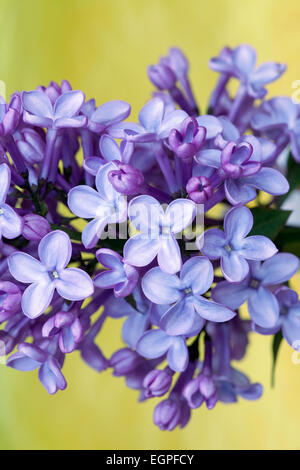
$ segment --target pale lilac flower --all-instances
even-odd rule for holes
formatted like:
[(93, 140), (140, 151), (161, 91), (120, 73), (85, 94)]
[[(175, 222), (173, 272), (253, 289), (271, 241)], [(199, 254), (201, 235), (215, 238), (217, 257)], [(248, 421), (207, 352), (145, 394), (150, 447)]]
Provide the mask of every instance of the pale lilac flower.
[(109, 133), (110, 127), (120, 123), (128, 117), (131, 111), (131, 106), (126, 102), (119, 100), (113, 100), (105, 103), (101, 105), (96, 109), (91, 106), (86, 114), (88, 117), (88, 129), (96, 133), (101, 133), (105, 131)]
[(52, 343), (47, 339), (41, 342), (37, 345), (25, 343), (21, 343), (18, 347), (18, 352), (9, 357), (7, 361), (7, 365), (17, 370), (26, 371), (31, 371), (39, 368), (39, 379), (49, 394), (54, 394), (59, 390), (64, 390), (67, 385), (66, 381), (61, 371), (64, 360), (64, 355), (56, 353), (56, 343)]
[(188, 351), (185, 338), (181, 336), (172, 336), (159, 329), (155, 329), (145, 332), (136, 345), (137, 352), (142, 356), (149, 359), (155, 359), (166, 355), (166, 357), (169, 367), (176, 372), (183, 372), (187, 367), (189, 358), (188, 355)]
[(113, 138), (105, 134), (101, 136), (99, 143), (99, 147), (102, 157), (91, 156), (84, 159), (83, 166), (86, 171), (91, 174), (95, 176), (100, 168), (105, 164), (109, 162), (115, 161), (119, 162), (128, 163), (130, 160), (134, 150), (134, 144), (131, 142), (123, 140), (119, 146)]
[(76, 128), (84, 126), (87, 120), (86, 117), (78, 115), (79, 112), (84, 102), (85, 97), (82, 91), (67, 91), (58, 97), (54, 105), (52, 104), (50, 99), (45, 92), (38, 91), (32, 91), (28, 92), (23, 92), (22, 99), (24, 110), (24, 120), (25, 122), (34, 126), (45, 127), (51, 129), (70, 128)]
[(82, 240), (85, 247), (90, 248), (95, 246), (104, 229), (107, 224), (124, 222), (127, 217), (127, 205), (126, 198), (118, 193), (113, 187), (108, 178), (108, 173), (119, 168), (112, 162), (103, 166), (98, 172), (96, 176), (96, 185), (97, 191), (89, 186), (83, 185), (74, 187), (68, 194), (68, 205), (71, 211), (80, 218), (94, 219), (87, 224), (82, 233)]
[(169, 273), (175, 273), (180, 270), (182, 262), (179, 247), (174, 235), (182, 231), (191, 224), (195, 216), (195, 205), (192, 201), (184, 199), (178, 199), (172, 202), (167, 208), (165, 212), (159, 202), (154, 198), (148, 195), (135, 197), (129, 204), (128, 213), (129, 218), (134, 227), (141, 232), (128, 239), (124, 247), (124, 258), (126, 262), (134, 266), (146, 266), (157, 256), (158, 263), (162, 270)]
[(209, 260), (204, 257), (196, 256), (186, 261), (181, 270), (180, 277), (175, 274), (169, 274), (164, 272), (158, 267), (153, 268), (146, 273), (142, 281), (142, 287), (145, 294), (148, 299), (156, 304), (165, 305), (170, 305), (169, 309), (163, 315), (160, 322), (160, 327), (166, 331), (169, 335), (187, 335), (192, 336), (198, 333), (203, 327), (206, 320), (217, 322), (222, 322), (227, 321), (234, 317), (235, 313), (224, 306), (207, 299), (203, 296), (210, 288), (214, 278), (213, 268)]
[(234, 77), (240, 80), (241, 84), (245, 86), (247, 93), (254, 98), (263, 98), (267, 92), (264, 86), (276, 80), (285, 72), (286, 65), (272, 62), (266, 62), (256, 68), (256, 51), (249, 45), (244, 44), (232, 49), (226, 48), (226, 54), (222, 54), (218, 57), (211, 59), (209, 63), (210, 68), (215, 71), (224, 74)]
[(231, 282), (239, 282), (246, 278), (249, 271), (249, 265), (247, 260), (256, 260), (256, 261), (268, 259), (278, 251), (273, 242), (266, 237), (258, 235), (247, 237), (253, 225), (253, 217), (251, 211), (246, 207), (237, 207), (231, 209), (226, 215), (224, 221), (224, 232), (219, 229), (210, 229), (206, 231), (197, 238), (197, 245), (204, 255), (213, 260), (221, 259), (221, 267), (224, 277)]
[(281, 329), (283, 336), (290, 346), (299, 351), (300, 341), (300, 302), (297, 293), (285, 286), (283, 286), (274, 291), (279, 308), (279, 315), (276, 324), (268, 328), (254, 324), (254, 331), (265, 335), (274, 334)]
[(5, 203), (8, 192), (9, 192), (11, 179), (11, 173), (10, 169), (8, 165), (3, 162), (0, 166), (0, 240), (2, 236), (9, 239), (13, 239), (19, 236), (22, 232), (23, 225), (23, 221), (19, 215), (9, 205)]
[(253, 261), (249, 263), (249, 273), (243, 281), (238, 283), (233, 283), (226, 281), (220, 282), (212, 291), (212, 297), (216, 302), (220, 302), (235, 310), (248, 300), (248, 311), (254, 323), (264, 328), (273, 327), (277, 324), (279, 313), (279, 306), (275, 295), (274, 295), (272, 287), (283, 283), (289, 280), (297, 271), (299, 267), (299, 260), (295, 255), (287, 253), (279, 253), (266, 260), (264, 263)]
[(102, 288), (114, 289), (114, 295), (117, 297), (126, 297), (134, 290), (139, 278), (138, 272), (134, 267), (129, 264), (125, 263), (120, 255), (112, 250), (103, 248), (97, 251), (96, 256), (100, 264), (109, 269), (98, 274), (94, 279), (95, 286)]
[(188, 115), (185, 111), (177, 110), (166, 112), (166, 106), (163, 100), (159, 98), (152, 98), (142, 109), (139, 114), (139, 124), (135, 123), (127, 122), (110, 127), (110, 133), (113, 137), (120, 138), (137, 142), (153, 142), (167, 138), (172, 128), (177, 128)]
[[(262, 104), (254, 114), (251, 120), (251, 124), (254, 129), (271, 138), (275, 138), (280, 151), (282, 151), (290, 142), (292, 154), (296, 161), (300, 162), (300, 109), (299, 104), (294, 103), (290, 97), (276, 97), (262, 103)], [(278, 156), (280, 152), (276, 152)]]
[(94, 290), (92, 281), (87, 273), (77, 268), (65, 268), (71, 259), (72, 248), (70, 240), (67, 234), (61, 231), (57, 230), (46, 235), (39, 244), (38, 251), (40, 261), (26, 253), (18, 252), (14, 253), (9, 257), (8, 264), (12, 276), (20, 282), (30, 284), (25, 290), (22, 297), (22, 307), (24, 314), (30, 318), (35, 318), (42, 314), (47, 309), (51, 302), (55, 291), (56, 290), (60, 296), (68, 300), (82, 300), (92, 295)]
[(0, 281), (0, 323), (4, 322), (9, 318), (20, 308), (21, 302), (22, 293), (17, 285), (11, 282), (7, 281)]
[(63, 310), (58, 312), (53, 316), (48, 319), (44, 324), (42, 328), (42, 333), (43, 337), (52, 337), (58, 335), (58, 344), (60, 349), (62, 353), (69, 353), (75, 350), (77, 346), (82, 340), (84, 335), (84, 331), (80, 321), (78, 317), (74, 312), (70, 311), (65, 311)]

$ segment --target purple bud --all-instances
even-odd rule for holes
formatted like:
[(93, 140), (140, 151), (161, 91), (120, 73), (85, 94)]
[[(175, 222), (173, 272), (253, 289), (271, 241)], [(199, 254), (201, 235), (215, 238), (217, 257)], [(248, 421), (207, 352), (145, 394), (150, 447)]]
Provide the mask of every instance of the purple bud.
[(20, 119), (21, 113), (21, 98), (19, 92), (12, 95), (9, 105), (8, 103), (7, 105), (2, 97), (0, 103), (0, 135), (5, 136), (14, 132), (18, 125)]
[(163, 90), (168, 90), (174, 87), (176, 81), (176, 77), (174, 73), (171, 68), (167, 64), (160, 63), (156, 65), (149, 66), (147, 72), (148, 72), (148, 76), (150, 80), (158, 89)]
[(184, 160), (191, 160), (197, 153), (199, 151), (205, 140), (206, 134), (206, 129), (203, 127), (198, 125), (197, 121), (192, 117), (188, 117), (181, 123), (180, 130), (172, 129), (169, 135), (169, 145), (179, 158), (181, 158)]
[(143, 386), (146, 390), (146, 396), (148, 397), (161, 396), (167, 393), (172, 383), (172, 375), (165, 370), (151, 370), (145, 377), (143, 382)]
[(140, 188), (144, 181), (143, 175), (141, 171), (128, 164), (123, 163), (117, 161), (113, 162), (120, 168), (117, 170), (113, 170), (109, 173), (108, 177), (115, 190), (124, 195), (132, 195), (137, 194), (140, 190)]
[(127, 348), (123, 348), (114, 353), (109, 362), (111, 367), (114, 369), (113, 375), (118, 376), (123, 376), (128, 374), (134, 371), (136, 367), (140, 364), (141, 358), (136, 352), (131, 350)]
[(186, 186), (186, 190), (188, 194), (190, 199), (199, 204), (204, 203), (210, 199), (213, 193), (213, 188), (208, 179), (204, 176), (192, 176), (189, 180)]
[(171, 395), (168, 399), (164, 400), (157, 405), (154, 410), (153, 420), (155, 425), (157, 425), (161, 430), (165, 430), (172, 431), (176, 426), (180, 426), (182, 428), (187, 424), (190, 418), (190, 410), (185, 399), (183, 397), (176, 395)]
[(4, 322), (9, 318), (17, 311), (20, 306), (22, 294), (19, 288), (14, 284), (8, 281), (0, 281), (0, 323)]
[(28, 214), (23, 217), (24, 225), (22, 234), (27, 240), (34, 241), (40, 241), (45, 235), (51, 231), (50, 224), (45, 218), (40, 216), (36, 214)]
[(33, 129), (27, 127), (16, 133), (14, 137), (19, 151), (26, 161), (30, 165), (41, 162), (44, 158), (46, 146), (45, 141), (39, 133)]

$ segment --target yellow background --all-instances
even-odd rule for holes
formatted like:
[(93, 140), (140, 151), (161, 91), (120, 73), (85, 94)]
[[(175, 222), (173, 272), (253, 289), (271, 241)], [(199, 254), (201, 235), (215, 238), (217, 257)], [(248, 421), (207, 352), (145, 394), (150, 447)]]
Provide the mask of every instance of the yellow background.
[[(73, 87), (83, 89), (88, 97), (96, 97), (98, 104), (111, 99), (123, 99), (133, 104), (134, 115), (148, 98), (152, 88), (146, 77), (146, 65), (153, 63), (173, 45), (181, 46), (191, 61), (191, 76), (196, 96), (204, 108), (217, 76), (207, 68), (207, 61), (225, 45), (233, 46), (246, 41), (258, 49), (259, 61), (272, 60), (288, 63), (288, 71), (280, 81), (270, 87), (271, 93), (292, 94), (291, 82), (300, 78), (299, 56), (300, 44), (299, 26), (300, 16), (299, 0), (44, 0), (0, 0), (0, 77), (6, 84), (8, 93), (24, 89), (29, 90), (53, 80), (69, 79)], [(122, 379), (112, 378), (109, 371), (100, 375), (83, 364), (76, 353), (68, 357), (64, 371), (69, 385), (66, 391), (50, 398), (38, 381), (36, 373), (20, 373), (0, 366), (0, 448), (5, 449), (88, 449), (92, 448), (105, 449), (289, 449), (300, 447), (300, 365), (294, 365), (291, 360), (292, 350), (285, 345), (281, 349), (278, 363), (276, 389), (270, 389), (270, 338), (253, 336), (247, 358), (241, 366), (255, 381), (261, 381), (266, 389), (261, 401), (217, 406), (213, 411), (195, 410), (190, 424), (184, 429), (168, 433), (160, 431), (152, 425), (153, 400), (143, 404), (136, 404), (137, 392), (126, 389)], [(109, 355), (119, 343), (119, 322), (111, 320), (99, 337), (105, 354)]]

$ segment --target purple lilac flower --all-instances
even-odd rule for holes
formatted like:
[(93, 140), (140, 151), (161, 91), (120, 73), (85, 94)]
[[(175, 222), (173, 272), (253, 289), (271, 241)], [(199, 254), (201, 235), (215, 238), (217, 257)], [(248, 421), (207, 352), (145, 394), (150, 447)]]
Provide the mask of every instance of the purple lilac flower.
[(280, 195), (288, 192), (289, 185), (285, 177), (276, 169), (262, 166), (264, 159), (268, 159), (273, 150), (273, 147), (269, 148), (264, 142), (259, 140), (252, 136), (244, 136), (240, 137), (238, 132), (233, 125), (229, 125), (226, 120), (222, 120), (225, 130), (224, 134), (217, 137), (219, 148), (215, 148), (202, 150), (197, 155), (196, 160), (199, 164), (209, 166), (216, 169), (220, 181), (224, 181), (225, 194), (229, 202), (234, 205), (246, 203), (256, 198), (256, 189), (261, 190), (273, 195)]
[(191, 224), (195, 216), (195, 204), (191, 201), (183, 199), (178, 199), (172, 202), (167, 208), (165, 212), (157, 200), (150, 196), (138, 196), (130, 202), (128, 210), (128, 217), (135, 228), (141, 232), (128, 239), (124, 247), (124, 258), (126, 262), (134, 266), (147, 266), (157, 255), (157, 260), (160, 267), (166, 272), (171, 273), (175, 273), (179, 271), (182, 265), (180, 250), (174, 235), (182, 231)]
[(189, 198), (198, 204), (202, 204), (206, 202), (210, 199), (213, 194), (213, 187), (208, 178), (204, 176), (192, 176), (188, 181), (186, 188)]
[(26, 371), (30, 371), (39, 368), (39, 379), (49, 394), (54, 394), (59, 390), (64, 390), (67, 385), (66, 381), (61, 371), (64, 359), (64, 356), (56, 353), (56, 345), (47, 340), (43, 340), (39, 345), (40, 346), (25, 343), (21, 343), (18, 348), (18, 352), (10, 356), (7, 361), (7, 365), (17, 370)]
[(253, 225), (253, 217), (250, 210), (246, 207), (237, 207), (230, 210), (226, 215), (224, 219), (224, 232), (219, 229), (209, 229), (197, 238), (197, 245), (204, 255), (213, 260), (221, 259), (221, 267), (224, 277), (231, 282), (239, 282), (246, 278), (249, 271), (249, 265), (247, 260), (256, 260), (256, 261), (268, 259), (278, 251), (272, 241), (266, 237), (258, 235), (247, 237)]
[(81, 300), (86, 298), (93, 294), (94, 288), (91, 280), (87, 273), (77, 268), (65, 268), (71, 259), (72, 248), (70, 240), (67, 234), (59, 230), (46, 234), (39, 244), (38, 251), (40, 261), (26, 253), (18, 252), (14, 253), (10, 256), (8, 261), (9, 269), (13, 277), (20, 282), (30, 284), (25, 290), (22, 297), (22, 311), (30, 318), (35, 318), (42, 314), (51, 303), (55, 289), (60, 296), (68, 300)]
[(105, 134), (100, 137), (99, 146), (101, 157), (93, 156), (86, 158), (83, 163), (83, 166), (87, 172), (95, 176), (100, 168), (105, 164), (112, 161), (117, 162), (129, 163), (134, 150), (134, 143), (124, 140), (123, 140), (119, 147), (115, 140), (108, 135)]
[(136, 348), (137, 352), (142, 356), (149, 359), (159, 358), (166, 355), (166, 358), (169, 366), (173, 371), (182, 372), (187, 368), (188, 362), (188, 351), (185, 338), (181, 336), (172, 336), (159, 329), (154, 329), (144, 333), (138, 342)]
[(212, 291), (212, 297), (215, 301), (220, 302), (235, 310), (248, 300), (248, 310), (254, 323), (264, 328), (273, 327), (277, 324), (279, 313), (279, 306), (276, 297), (272, 291), (272, 287), (283, 283), (289, 280), (297, 271), (299, 267), (299, 260), (295, 255), (287, 253), (279, 253), (268, 259), (263, 263), (256, 261), (249, 262), (249, 272), (244, 280), (238, 283), (233, 283), (226, 281), (220, 282)]
[(116, 297), (126, 297), (134, 290), (139, 278), (138, 272), (134, 267), (129, 264), (125, 263), (120, 255), (112, 250), (103, 248), (97, 251), (96, 256), (100, 264), (109, 269), (101, 272), (94, 278), (94, 282), (95, 286), (102, 288), (114, 289), (114, 293)]
[(96, 176), (96, 185), (97, 191), (89, 186), (83, 185), (72, 188), (68, 195), (68, 205), (71, 211), (80, 218), (94, 219), (87, 224), (82, 233), (82, 239), (83, 243), (86, 248), (91, 248), (95, 246), (103, 231), (106, 225), (110, 223), (117, 223), (124, 222), (127, 217), (127, 203), (125, 197), (119, 194), (113, 187), (108, 178), (108, 173), (119, 168), (112, 162), (103, 166), (98, 172)]
[(19, 310), (21, 303), (22, 294), (18, 286), (12, 282), (6, 281), (0, 281), (0, 323), (5, 321), (12, 316)]
[(300, 162), (300, 118), (299, 105), (295, 103), (288, 97), (276, 97), (262, 103), (262, 104), (256, 111), (252, 117), (251, 124), (254, 129), (271, 138), (275, 138), (278, 148), (276, 152), (276, 156), (290, 143), (293, 157), (298, 162)]
[(299, 351), (300, 339), (300, 302), (297, 293), (285, 286), (277, 288), (274, 294), (278, 303), (279, 316), (278, 316), (276, 324), (271, 327), (262, 327), (256, 324), (254, 326), (254, 331), (255, 331), (261, 334), (273, 334), (277, 332), (281, 329), (283, 336), (290, 346)]
[(209, 300), (201, 295), (206, 293), (211, 286), (214, 277), (213, 268), (209, 260), (205, 257), (195, 256), (184, 263), (180, 273), (180, 277), (174, 274), (165, 273), (158, 267), (153, 268), (144, 275), (142, 282), (142, 287), (145, 294), (148, 299), (156, 304), (166, 305), (170, 306), (161, 318), (160, 325), (169, 335), (195, 335), (202, 329), (206, 320), (217, 322), (227, 321), (234, 317), (235, 313), (222, 305)]
[(85, 96), (81, 91), (68, 91), (59, 96), (53, 105), (46, 93), (39, 91), (31, 91), (29, 92), (24, 92), (22, 96), (22, 101), (24, 109), (24, 121), (29, 124), (35, 126), (58, 129), (71, 127), (74, 128), (85, 126), (86, 122), (86, 118), (83, 116), (79, 116), (78, 114), (84, 102)]
[(188, 117), (187, 113), (181, 110), (176, 110), (166, 113), (166, 107), (164, 101), (159, 98), (154, 98), (146, 104), (139, 113), (139, 124), (129, 122), (125, 122), (111, 127), (110, 134), (112, 137), (121, 138), (137, 142), (151, 142), (167, 138), (171, 130), (178, 127), (184, 119)]
[(177, 156), (182, 159), (186, 161), (192, 159), (199, 151), (205, 140), (206, 132), (205, 127), (199, 126), (195, 118), (187, 117), (181, 124), (179, 130), (175, 129), (171, 130), (168, 141), (170, 146)]
[(22, 232), (23, 225), (23, 221), (19, 215), (7, 204), (5, 203), (10, 187), (11, 177), (11, 173), (10, 169), (7, 164), (3, 163), (0, 166), (0, 240), (2, 236), (9, 239), (13, 239), (19, 236)]
[(285, 64), (280, 64), (272, 62), (266, 62), (255, 69), (256, 61), (256, 51), (251, 46), (244, 44), (233, 49), (225, 48), (226, 55), (223, 50), (219, 57), (214, 58), (210, 60), (209, 65), (211, 69), (217, 72), (237, 78), (250, 96), (254, 98), (262, 98), (266, 95), (267, 91), (264, 86), (278, 79), (284, 72), (286, 68)]
[(41, 135), (35, 130), (29, 127), (25, 127), (17, 132), (15, 132), (14, 136), (18, 150), (28, 165), (32, 165), (42, 162), (44, 157), (46, 146), (45, 142)]
[(78, 317), (74, 312), (70, 311), (60, 311), (53, 316), (48, 319), (44, 324), (42, 329), (42, 333), (44, 337), (52, 337), (58, 334), (58, 344), (61, 351), (63, 354), (70, 353), (75, 350), (77, 346), (81, 341), (83, 337), (84, 333), (82, 326)]

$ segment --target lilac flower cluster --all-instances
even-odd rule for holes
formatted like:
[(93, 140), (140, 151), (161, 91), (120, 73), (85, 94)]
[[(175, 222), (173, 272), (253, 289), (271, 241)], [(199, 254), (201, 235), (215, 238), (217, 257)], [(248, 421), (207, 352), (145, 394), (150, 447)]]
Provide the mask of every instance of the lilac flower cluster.
[[(283, 338), (293, 347), (300, 338), (300, 300), (287, 283), (299, 268), (297, 245), (293, 253), (285, 252), (285, 237), (293, 235), (297, 243), (299, 231), (284, 228), (288, 213), (280, 208), (283, 200), (300, 182), (289, 184), (291, 166), (296, 172), (300, 157), (300, 107), (286, 96), (266, 100), (266, 85), (280, 77), (285, 70), (285, 65), (268, 62), (256, 67), (256, 54), (252, 46), (242, 45), (233, 49), (225, 48), (208, 65), (220, 75), (211, 96), (207, 113), (201, 115), (189, 79), (189, 64), (180, 49), (174, 48), (156, 64), (148, 67), (148, 75), (156, 90), (139, 113), (138, 123), (128, 120), (132, 109), (128, 103), (116, 100), (96, 106), (95, 100), (86, 100), (83, 91), (73, 90), (67, 80), (34, 90), (14, 93), (9, 103), (0, 98), (0, 342), (8, 356), (7, 366), (24, 371), (38, 369), (39, 380), (51, 395), (67, 386), (62, 368), (67, 355), (77, 350), (85, 362), (98, 372), (111, 368), (114, 376), (125, 378), (127, 386), (138, 391), (140, 401), (164, 396), (154, 409), (154, 423), (164, 431), (188, 424), (192, 410), (204, 404), (211, 410), (218, 402), (231, 403), (239, 399), (254, 400), (262, 395), (262, 384), (252, 382), (232, 364), (245, 356), (250, 332)], [(125, 345), (108, 359), (99, 347), (99, 334), (105, 321), (123, 318), (122, 336)], [(231, 97), (228, 85), (233, 79), (239, 83), (236, 95)], [(279, 166), (278, 160), (289, 149), (289, 162)], [(239, 309), (247, 301), (248, 317)], [(192, 233), (193, 249), (187, 248)], [(265, 203), (262, 193), (270, 195)], [(205, 227), (199, 224), (200, 213)]]

